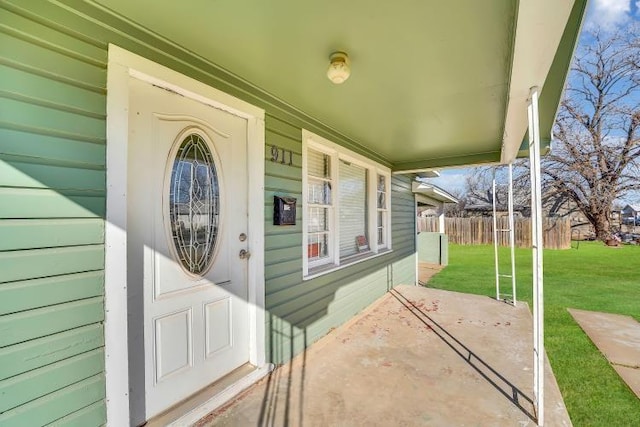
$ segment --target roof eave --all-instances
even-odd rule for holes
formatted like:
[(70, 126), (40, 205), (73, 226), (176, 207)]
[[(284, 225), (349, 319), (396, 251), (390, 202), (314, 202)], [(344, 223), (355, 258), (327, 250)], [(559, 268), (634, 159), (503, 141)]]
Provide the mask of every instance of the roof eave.
[(444, 203), (458, 203), (458, 199), (443, 189), (435, 185), (417, 182), (412, 182), (412, 190), (414, 193), (421, 194), (434, 200)]
[[(528, 153), (526, 135), (528, 126), (527, 105), (530, 89), (536, 86), (542, 88), (539, 103), (540, 129), (543, 148), (547, 152), (550, 145), (552, 127), (564, 89), (574, 50), (578, 40), (588, 0), (521, 0), (518, 14), (509, 93), (500, 161), (505, 164), (510, 163), (516, 158)], [(522, 152), (523, 144), (526, 151)]]

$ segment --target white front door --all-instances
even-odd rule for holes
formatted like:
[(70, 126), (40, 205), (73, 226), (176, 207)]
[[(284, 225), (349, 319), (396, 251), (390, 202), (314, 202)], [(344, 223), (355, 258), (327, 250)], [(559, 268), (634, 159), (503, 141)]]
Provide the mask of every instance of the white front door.
[[(247, 120), (195, 100), (132, 78), (130, 82), (127, 217), (128, 241), (127, 245), (129, 300), (140, 298), (143, 315), (130, 312), (130, 322), (140, 319), (140, 333), (130, 336), (130, 340), (140, 339), (144, 344), (144, 413), (147, 420), (249, 361), (249, 310), (247, 300), (247, 257), (240, 252), (248, 249), (247, 174)], [(130, 303), (130, 311), (136, 309), (136, 303)]]

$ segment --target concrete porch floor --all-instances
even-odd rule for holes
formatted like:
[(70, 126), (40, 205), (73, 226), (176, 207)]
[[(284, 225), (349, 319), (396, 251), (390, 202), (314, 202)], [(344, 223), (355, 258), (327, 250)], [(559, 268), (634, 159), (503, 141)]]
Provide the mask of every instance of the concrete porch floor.
[[(412, 286), (398, 286), (349, 322), (327, 335), (290, 363), (279, 368), (224, 407), (201, 419), (198, 426), (470, 426), (534, 426), (533, 392), (532, 319), (526, 304), (521, 304), (516, 308), (490, 298)], [(545, 426), (567, 426), (571, 424), (552, 371), (547, 363), (545, 395)]]

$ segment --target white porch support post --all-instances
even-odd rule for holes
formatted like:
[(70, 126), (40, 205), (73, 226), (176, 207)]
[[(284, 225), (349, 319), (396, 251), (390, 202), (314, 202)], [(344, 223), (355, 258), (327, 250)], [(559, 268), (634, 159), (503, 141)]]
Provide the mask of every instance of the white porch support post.
[(419, 241), (418, 236), (420, 232), (419, 220), (418, 215), (418, 196), (414, 193), (414, 219), (415, 223), (414, 242), (415, 266), (415, 285), (418, 286), (420, 285), (419, 272)]
[(508, 168), (508, 204), (509, 238), (511, 261), (512, 298), (513, 304), (516, 307), (516, 282), (515, 259), (515, 228), (514, 217), (513, 178), (513, 167), (511, 162)]
[(493, 173), (492, 188), (492, 202), (493, 224), (494, 255), (495, 280), (496, 290), (496, 300), (500, 300), (500, 280), (499, 267), (498, 230), (497, 213), (496, 202), (497, 204), (496, 195), (496, 191), (497, 187), (496, 185), (495, 168)]
[(543, 294), (543, 246), (542, 223), (541, 188), (540, 145), (538, 107), (539, 87), (532, 87), (528, 103), (528, 125), (530, 165), (531, 195), (532, 238), (533, 276), (533, 321), (534, 335), (533, 339), (534, 361), (534, 403), (536, 410), (538, 426), (544, 426), (544, 317)]
[(444, 234), (445, 232), (445, 220), (444, 203), (440, 203), (438, 207), (438, 232)]

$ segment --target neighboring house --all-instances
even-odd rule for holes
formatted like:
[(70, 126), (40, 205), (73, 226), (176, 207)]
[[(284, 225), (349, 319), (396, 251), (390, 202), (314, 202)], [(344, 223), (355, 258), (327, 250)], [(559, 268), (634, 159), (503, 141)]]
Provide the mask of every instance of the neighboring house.
[[(438, 167), (513, 160), (520, 153), (527, 126), (527, 101), (532, 87), (538, 87), (541, 142), (546, 147), (585, 9), (586, 0), (423, 2), (266, 2), (77, 0), (33, 1), (5, 0), (0, 7), (0, 426), (78, 425), (139, 425), (222, 378), (232, 386), (182, 418), (182, 424), (213, 408), (265, 374), (271, 365), (284, 363), (400, 283), (416, 283), (415, 204), (412, 182), (417, 172)], [(351, 56), (352, 77), (340, 86), (325, 78), (330, 54), (342, 49)], [(339, 55), (331, 67), (334, 81), (343, 80), (348, 63)]]
[(620, 212), (621, 219), (623, 224), (633, 224), (640, 225), (640, 205), (633, 205), (627, 204)]
[(445, 232), (445, 214), (444, 207), (445, 203), (458, 203), (458, 199), (443, 189), (435, 185), (420, 181), (417, 182), (413, 181), (412, 187), (416, 200), (416, 206), (418, 221), (426, 221), (422, 218), (432, 218), (437, 219), (437, 230), (434, 232), (419, 232), (426, 223), (418, 224), (417, 250), (418, 254), (418, 261), (446, 265), (448, 264), (448, 240)]
[(417, 206), (417, 215), (420, 217), (434, 217), (438, 218), (438, 233), (445, 233), (444, 216), (445, 218), (444, 203), (458, 203), (458, 199), (443, 189), (435, 185), (423, 182), (414, 182), (412, 184), (412, 190), (415, 195)]
[[(585, 214), (578, 208), (575, 202), (567, 198), (555, 198), (546, 202), (543, 209), (547, 213), (550, 218), (568, 218), (570, 222), (572, 230), (572, 235), (574, 239), (588, 239), (595, 238), (595, 231), (593, 226), (589, 221)], [(623, 210), (612, 210), (609, 217), (610, 225), (613, 230), (619, 230), (621, 225), (634, 223), (633, 205), (627, 205)]]

